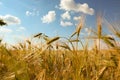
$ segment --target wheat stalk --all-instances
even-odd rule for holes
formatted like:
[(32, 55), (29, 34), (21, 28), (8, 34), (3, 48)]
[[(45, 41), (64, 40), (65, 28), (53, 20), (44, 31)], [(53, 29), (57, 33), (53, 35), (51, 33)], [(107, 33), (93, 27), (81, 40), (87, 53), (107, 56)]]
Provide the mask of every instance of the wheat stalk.
[(60, 39), (60, 37), (56, 37), (52, 39), (51, 39), (48, 41), (47, 42), (48, 45), (59, 39)]
[(34, 38), (38, 38), (36, 37), (41, 38), (39, 37), (43, 34), (41, 33), (39, 33), (35, 35), (34, 34)]

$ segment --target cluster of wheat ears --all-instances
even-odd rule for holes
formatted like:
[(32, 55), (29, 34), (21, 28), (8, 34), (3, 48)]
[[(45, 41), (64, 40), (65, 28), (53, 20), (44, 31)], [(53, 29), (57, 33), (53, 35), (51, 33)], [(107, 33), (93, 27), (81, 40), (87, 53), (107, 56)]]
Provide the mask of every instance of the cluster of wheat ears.
[[(100, 16), (97, 17), (97, 30), (90, 29), (92, 33), (92, 35), (90, 35), (84, 38), (84, 43), (81, 39), (80, 33), (85, 23), (85, 16), (82, 16), (82, 18), (75, 31), (69, 38), (65, 37), (61, 37), (57, 36), (53, 38), (51, 38), (46, 35), (42, 33), (39, 33), (35, 35), (30, 39), (28, 39), (25, 41), (21, 43), (19, 43), (15, 46), (10, 46), (10, 48), (6, 47), (8, 46), (2, 43), (2, 38), (0, 41), (0, 80), (120, 80), (120, 47), (118, 43), (120, 39), (120, 25), (111, 23), (105, 19)], [(114, 34), (115, 38), (103, 33), (103, 28), (102, 26), (103, 22), (107, 25), (108, 29)], [(92, 49), (89, 49), (89, 41), (93, 40), (93, 43), (95, 39), (99, 40), (99, 45), (95, 45)], [(101, 49), (100, 45), (102, 40), (106, 46), (109, 48), (105, 49)], [(6, 25), (5, 21), (0, 20), (0, 26)], [(82, 46), (81, 49), (78, 47)]]

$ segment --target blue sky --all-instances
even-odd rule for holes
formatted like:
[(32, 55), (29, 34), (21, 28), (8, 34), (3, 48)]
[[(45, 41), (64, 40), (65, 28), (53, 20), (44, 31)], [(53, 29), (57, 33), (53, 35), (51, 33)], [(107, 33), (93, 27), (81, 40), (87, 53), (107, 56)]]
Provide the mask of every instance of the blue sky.
[(0, 30), (0, 37), (4, 39), (4, 41), (11, 44), (23, 39), (24, 39), (40, 32), (43, 33), (47, 34), (47, 35), (52, 37), (57, 35), (64, 36), (70, 36), (75, 29), (76, 26), (81, 18), (81, 15), (84, 14), (86, 15), (85, 27), (84, 28), (82, 31), (82, 36), (86, 35), (86, 28), (93, 28), (96, 26), (95, 21), (96, 14), (97, 12), (101, 12), (106, 16), (114, 20), (120, 19), (120, 0), (0, 0), (0, 17), (8, 23), (8, 26), (1, 27)]

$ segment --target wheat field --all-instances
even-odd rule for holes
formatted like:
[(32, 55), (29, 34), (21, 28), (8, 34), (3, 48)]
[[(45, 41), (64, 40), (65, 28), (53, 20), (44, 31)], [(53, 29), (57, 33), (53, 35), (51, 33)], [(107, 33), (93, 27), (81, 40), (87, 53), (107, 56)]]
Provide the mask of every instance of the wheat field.
[[(5, 43), (2, 43), (2, 38), (0, 41), (0, 80), (120, 80), (120, 44), (118, 43), (120, 39), (120, 26), (116, 26), (110, 23), (109, 21), (105, 20), (103, 21), (105, 22), (107, 26), (109, 31), (112, 32), (115, 37), (107, 36), (109, 34), (104, 34), (102, 30), (104, 29), (102, 26), (103, 19), (99, 16), (98, 18), (97, 16), (97, 25), (96, 30), (92, 29), (91, 30), (92, 35), (90, 35), (84, 38), (85, 43), (81, 38), (80, 34), (82, 29), (84, 28), (85, 20), (85, 16), (83, 16), (78, 26), (76, 26), (76, 30), (69, 37), (64, 37), (56, 36), (51, 38), (45, 34), (41, 33), (39, 33), (35, 35), (30, 39), (28, 39), (21, 43), (16, 44), (15, 46), (10, 45), (12, 46), (8, 47)], [(100, 45), (101, 45), (100, 41), (103, 41), (107, 48), (108, 49), (101, 49)], [(97, 43), (94, 41), (97, 39), (99, 43), (98, 42), (99, 45), (95, 44), (94, 45), (89, 45), (90, 41), (93, 41), (93, 43)], [(1, 19), (0, 22), (1, 26), (6, 25)], [(35, 46), (35, 41), (39, 41), (37, 43)], [(89, 46), (92, 47), (90, 50)]]

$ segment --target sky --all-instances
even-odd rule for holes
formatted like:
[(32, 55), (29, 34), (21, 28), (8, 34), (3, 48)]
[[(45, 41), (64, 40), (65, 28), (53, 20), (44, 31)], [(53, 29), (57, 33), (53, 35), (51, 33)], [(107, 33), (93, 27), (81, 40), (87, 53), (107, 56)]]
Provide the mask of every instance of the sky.
[(33, 36), (35, 34), (40, 33), (44, 33), (49, 36), (51, 37), (59, 35), (60, 36), (68, 37), (69, 36), (75, 31), (76, 26), (79, 22), (81, 18), (81, 15), (86, 15), (85, 25), (81, 33), (82, 36), (84, 36), (88, 34), (88, 30), (89, 28), (93, 28), (93, 30), (96, 26), (96, 15), (99, 11), (109, 19), (115, 20), (119, 20), (120, 18), (120, 0), (0, 0), (0, 18), (4, 20), (8, 25), (6, 26), (0, 27), (0, 38), (1, 38), (6, 42), (10, 44), (12, 44), (25, 39), (25, 38)]

